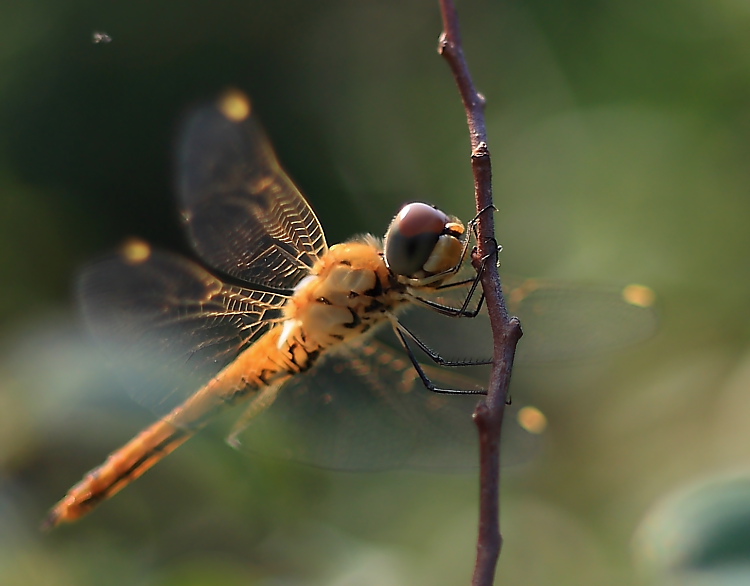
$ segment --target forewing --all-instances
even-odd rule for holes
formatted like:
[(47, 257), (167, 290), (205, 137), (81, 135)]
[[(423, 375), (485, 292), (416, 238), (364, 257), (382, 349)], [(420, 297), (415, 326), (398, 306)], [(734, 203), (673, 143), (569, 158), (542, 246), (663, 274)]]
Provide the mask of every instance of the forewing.
[(193, 262), (165, 252), (150, 250), (145, 243), (130, 243), (120, 254), (103, 259), (85, 268), (78, 279), (78, 298), (88, 326), (114, 363), (115, 372), (121, 376), (134, 398), (160, 414), (165, 414), (197, 390), (281, 316), (281, 308), (288, 298), (282, 294), (252, 290), (225, 284)]
[(178, 188), (183, 216), (195, 249), (208, 264), (228, 274), (250, 282), (279, 289), (292, 289), (308, 272), (315, 262), (327, 249), (324, 233), (316, 216), (304, 198), (280, 166), (270, 144), (252, 111), (249, 100), (238, 92), (229, 92), (216, 102), (197, 109), (188, 117), (182, 132), (178, 165)]
[[(516, 357), (519, 362), (559, 361), (591, 358), (633, 345), (650, 337), (656, 331), (657, 317), (652, 300), (643, 299), (640, 303), (628, 296), (633, 287), (592, 286), (550, 280), (526, 279), (505, 275), (501, 278), (509, 314), (519, 316), (524, 334), (519, 344)], [(406, 312), (402, 319), (425, 343), (436, 351), (451, 359), (488, 358), (492, 353), (492, 336), (485, 305), (476, 319), (442, 317), (424, 308), (416, 307)], [(430, 299), (454, 307), (460, 307), (467, 294), (469, 285), (424, 294)], [(471, 307), (475, 307), (481, 290), (480, 286)], [(471, 272), (462, 271), (460, 278), (471, 276)]]
[[(441, 395), (431, 392), (424, 387), (404, 353), (372, 339), (356, 342), (333, 354), (326, 356), (307, 373), (296, 377), (282, 388), (276, 401), (268, 410), (257, 417), (239, 437), (243, 449), (271, 456), (287, 458), (327, 468), (351, 470), (370, 470), (400, 468), (413, 468), (454, 470), (475, 467), (477, 463), (477, 431), (471, 415), (481, 397), (474, 395)], [(536, 439), (520, 427), (510, 411), (503, 427), (503, 462), (508, 463), (527, 459)], [(453, 371), (426, 367), (429, 376), (444, 387), (479, 388), (487, 381), (458, 375)]]

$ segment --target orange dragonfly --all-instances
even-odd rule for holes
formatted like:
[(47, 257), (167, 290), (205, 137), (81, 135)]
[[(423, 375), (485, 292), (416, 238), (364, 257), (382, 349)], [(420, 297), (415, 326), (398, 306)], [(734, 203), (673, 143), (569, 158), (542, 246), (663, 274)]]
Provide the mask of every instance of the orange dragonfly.
[[(244, 95), (234, 91), (192, 113), (185, 127), (179, 162), (179, 192), (183, 218), (196, 252), (214, 271), (136, 240), (86, 269), (80, 277), (78, 295), (90, 330), (108, 347), (129, 387), (137, 390), (138, 398), (164, 416), (110, 455), (104, 463), (87, 474), (52, 510), (44, 524), (48, 528), (78, 519), (147, 471), (230, 406), (245, 406), (229, 437), (230, 444), (333, 468), (447, 467), (473, 465), (476, 439), (469, 417), (482, 390), (465, 377), (420, 365), (411, 346), (416, 346), (441, 366), (474, 366), (487, 360), (445, 361), (421, 341), (422, 335), (402, 318), (401, 309), (418, 306), (447, 317), (475, 317), (481, 306), (481, 294), (476, 295), (477, 277), (462, 271), (473, 228), (425, 203), (407, 203), (393, 220), (383, 241), (367, 234), (329, 248), (316, 215), (280, 166)], [(631, 342), (647, 332), (652, 314), (637, 303), (621, 301), (619, 292), (599, 291), (585, 300), (579, 309), (589, 311), (593, 299), (621, 313), (618, 327), (586, 346), (564, 332), (535, 348), (537, 355), (560, 346), (580, 350)], [(508, 299), (526, 303), (532, 319), (572, 292), (528, 280), (510, 291)], [(406, 352), (398, 353), (368, 334), (388, 323)], [(505, 425), (507, 434), (523, 435), (520, 427)], [(442, 333), (458, 331), (443, 324)], [(255, 417), (266, 410), (275, 417)], [(477, 351), (489, 354), (485, 343)]]

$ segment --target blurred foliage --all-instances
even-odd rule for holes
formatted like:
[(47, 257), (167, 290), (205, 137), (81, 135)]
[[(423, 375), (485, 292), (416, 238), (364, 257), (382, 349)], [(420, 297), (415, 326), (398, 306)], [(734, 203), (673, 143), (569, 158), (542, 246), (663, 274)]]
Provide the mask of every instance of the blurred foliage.
[[(440, 24), (436, 2), (256, 1), (114, 2), (30, 0), (0, 6), (0, 325), (0, 583), (13, 585), (132, 584), (196, 586), (204, 584), (450, 585), (468, 583), (475, 548), (477, 482), (474, 475), (342, 474), (244, 457), (225, 448), (211, 428), (87, 519), (44, 536), (36, 529), (45, 512), (81, 475), (152, 419), (116, 390), (79, 330), (69, 290), (78, 265), (132, 235), (188, 254), (171, 196), (174, 131), (188, 106), (232, 85), (250, 93), (286, 168), (309, 196), (333, 242), (362, 231), (382, 232), (400, 202), (422, 198), (465, 218), (473, 214), (465, 119), (448, 69), (435, 52)], [(738, 1), (479, 1), (459, 3), (465, 47), (477, 84), (486, 96), (503, 264), (515, 273), (597, 283), (645, 282), (660, 293), (661, 331), (655, 339), (604, 360), (518, 369), (514, 374), (514, 397), (539, 406), (550, 420), (542, 454), (530, 464), (508, 472), (504, 482), (502, 583), (533, 585), (749, 583), (750, 538), (746, 527), (726, 520), (748, 518), (750, 459), (750, 360), (748, 352), (750, 165), (750, 4)], [(685, 498), (684, 486), (714, 486)], [(111, 36), (111, 43), (92, 43), (99, 30)], [(729, 470), (737, 484), (720, 489)]]

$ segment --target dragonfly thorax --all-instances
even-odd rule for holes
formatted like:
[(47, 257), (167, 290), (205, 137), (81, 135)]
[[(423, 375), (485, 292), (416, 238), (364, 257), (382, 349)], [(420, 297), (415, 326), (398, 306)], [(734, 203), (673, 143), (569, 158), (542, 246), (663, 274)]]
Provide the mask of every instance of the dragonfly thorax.
[(287, 334), (279, 342), (285, 344), (288, 337), (296, 337), (311, 350), (322, 350), (366, 332), (373, 326), (386, 321), (390, 312), (406, 302), (405, 288), (393, 280), (379, 249), (368, 241), (353, 241), (332, 246), (318, 261), (307, 278), (300, 282), (285, 309), (285, 316), (291, 325), (286, 325)]

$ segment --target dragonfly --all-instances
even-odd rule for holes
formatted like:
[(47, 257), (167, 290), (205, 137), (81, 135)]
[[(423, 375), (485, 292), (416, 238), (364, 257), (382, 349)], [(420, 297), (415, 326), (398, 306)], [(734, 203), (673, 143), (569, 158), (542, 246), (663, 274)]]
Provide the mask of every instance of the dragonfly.
[[(87, 325), (114, 357), (115, 367), (137, 398), (162, 416), (85, 475), (51, 510), (43, 525), (47, 528), (77, 520), (126, 487), (229, 408), (244, 407), (227, 440), (233, 445), (331, 468), (449, 467), (474, 464), (475, 434), (469, 418), (483, 389), (467, 376), (421, 364), (413, 347), (442, 367), (473, 367), (491, 362), (483, 359), (446, 360), (422, 341), (422, 335), (402, 317), (404, 309), (450, 321), (477, 322), (483, 316), (479, 274), (467, 261), (475, 220), (466, 224), (426, 203), (410, 202), (397, 213), (382, 240), (367, 234), (329, 247), (320, 223), (306, 199), (282, 169), (249, 101), (243, 93), (233, 90), (190, 114), (184, 126), (177, 170), (181, 213), (192, 245), (205, 266), (135, 239), (86, 268), (78, 279), (78, 295)], [(628, 342), (643, 335), (650, 315), (644, 304), (620, 299), (620, 292), (600, 291), (594, 298), (621, 311), (619, 331), (604, 342)], [(525, 302), (532, 316), (546, 313), (543, 307), (571, 292), (526, 280), (506, 292), (510, 302)], [(525, 441), (522, 427), (506, 425), (503, 434), (518, 436), (505, 444), (518, 445)], [(381, 342), (382, 332), (391, 330), (402, 351)], [(443, 324), (441, 334), (456, 341), (453, 326)], [(569, 334), (562, 334), (568, 347), (580, 347)], [(547, 347), (560, 346), (560, 337), (548, 341)], [(581, 308), (591, 308), (591, 295)]]

